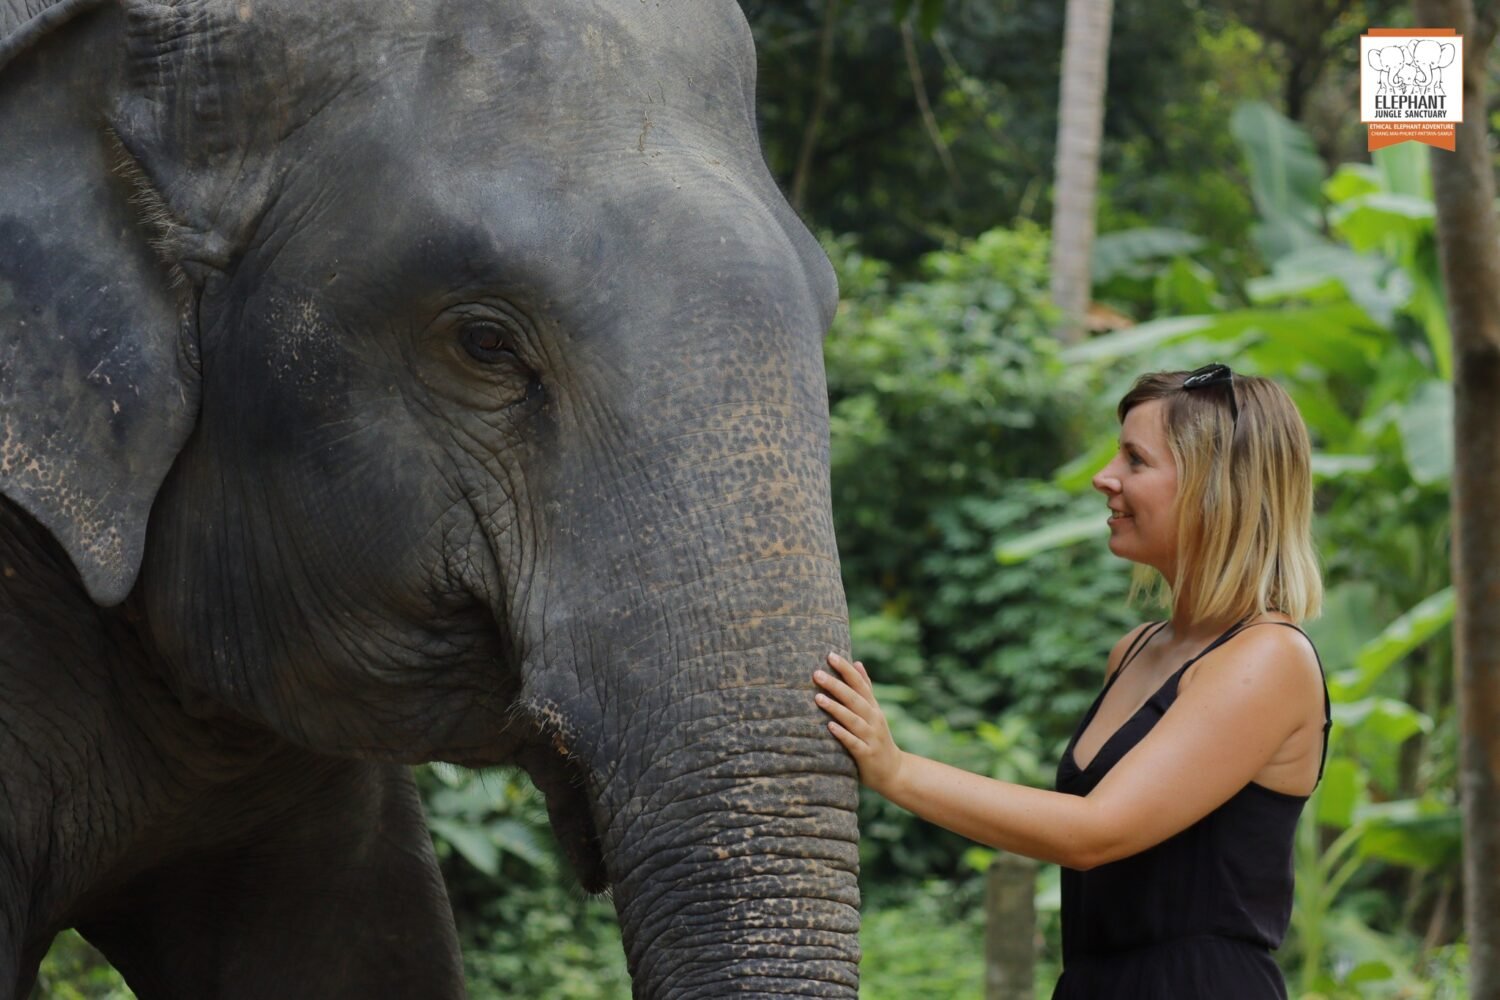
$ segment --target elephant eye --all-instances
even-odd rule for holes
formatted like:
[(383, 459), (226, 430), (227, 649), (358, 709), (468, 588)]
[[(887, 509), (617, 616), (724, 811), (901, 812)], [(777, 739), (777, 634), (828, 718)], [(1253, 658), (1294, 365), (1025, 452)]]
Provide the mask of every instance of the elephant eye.
[(503, 327), (493, 323), (473, 323), (466, 325), (463, 329), (461, 337), (464, 348), (471, 357), (484, 364), (493, 364), (516, 359), (516, 354), (511, 348), (510, 339)]

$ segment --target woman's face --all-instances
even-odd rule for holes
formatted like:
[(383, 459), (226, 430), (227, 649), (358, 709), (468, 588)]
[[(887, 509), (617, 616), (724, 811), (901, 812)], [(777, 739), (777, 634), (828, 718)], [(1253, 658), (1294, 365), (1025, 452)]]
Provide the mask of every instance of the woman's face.
[(1177, 542), (1177, 523), (1173, 508), (1178, 486), (1177, 470), (1166, 440), (1165, 401), (1157, 399), (1138, 404), (1128, 412), (1122, 426), (1119, 451), (1092, 480), (1093, 486), (1106, 496), (1111, 513), (1109, 520), (1111, 552), (1117, 556), (1153, 567), (1170, 581), (1174, 580)]

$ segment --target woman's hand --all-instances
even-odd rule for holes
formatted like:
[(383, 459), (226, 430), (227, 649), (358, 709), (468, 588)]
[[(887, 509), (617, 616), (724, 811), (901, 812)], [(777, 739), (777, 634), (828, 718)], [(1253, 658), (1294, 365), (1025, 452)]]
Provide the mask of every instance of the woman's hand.
[(814, 680), (822, 690), (816, 696), (817, 704), (833, 718), (828, 728), (851, 754), (857, 764), (861, 781), (877, 792), (890, 798), (905, 756), (892, 739), (886, 719), (875, 698), (869, 676), (862, 663), (850, 661), (831, 652), (826, 660), (834, 672), (815, 671)]

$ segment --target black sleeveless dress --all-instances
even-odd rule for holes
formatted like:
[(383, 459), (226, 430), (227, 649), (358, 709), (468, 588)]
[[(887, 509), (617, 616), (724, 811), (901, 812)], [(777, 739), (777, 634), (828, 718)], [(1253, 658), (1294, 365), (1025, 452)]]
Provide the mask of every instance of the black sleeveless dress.
[[(1251, 783), (1207, 816), (1175, 836), (1136, 855), (1084, 871), (1062, 869), (1062, 923), (1064, 970), (1052, 1000), (1269, 1000), (1288, 996), (1272, 951), (1282, 943), (1290, 918), (1293, 896), (1293, 837), (1306, 798), (1285, 794)], [(1104, 742), (1087, 768), (1077, 767), (1073, 749), (1114, 681), (1164, 623), (1144, 629), (1079, 725), (1059, 765), (1056, 790), (1084, 797), (1150, 730), (1175, 701), (1179, 678), (1190, 665), (1249, 626), (1236, 625), (1173, 673), (1141, 708)], [(1325, 683), (1324, 759), (1331, 715)]]

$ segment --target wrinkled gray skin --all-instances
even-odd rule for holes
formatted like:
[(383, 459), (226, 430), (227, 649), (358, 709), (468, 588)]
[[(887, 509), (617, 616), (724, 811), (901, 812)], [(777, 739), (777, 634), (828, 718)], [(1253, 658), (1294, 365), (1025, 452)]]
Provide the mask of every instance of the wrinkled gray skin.
[(828, 263), (780, 196), (757, 150), (751, 36), (729, 0), (0, 0), (0, 998), (23, 996), (54, 933), (74, 924), (150, 998), (453, 997), (463, 993), (452, 922), (406, 763), (521, 763), (547, 795), (556, 831), (589, 890), (611, 885), (639, 998), (856, 996), (856, 781), (811, 700), (810, 669), (848, 641), (827, 490), (827, 411), (819, 344), (837, 297)]

